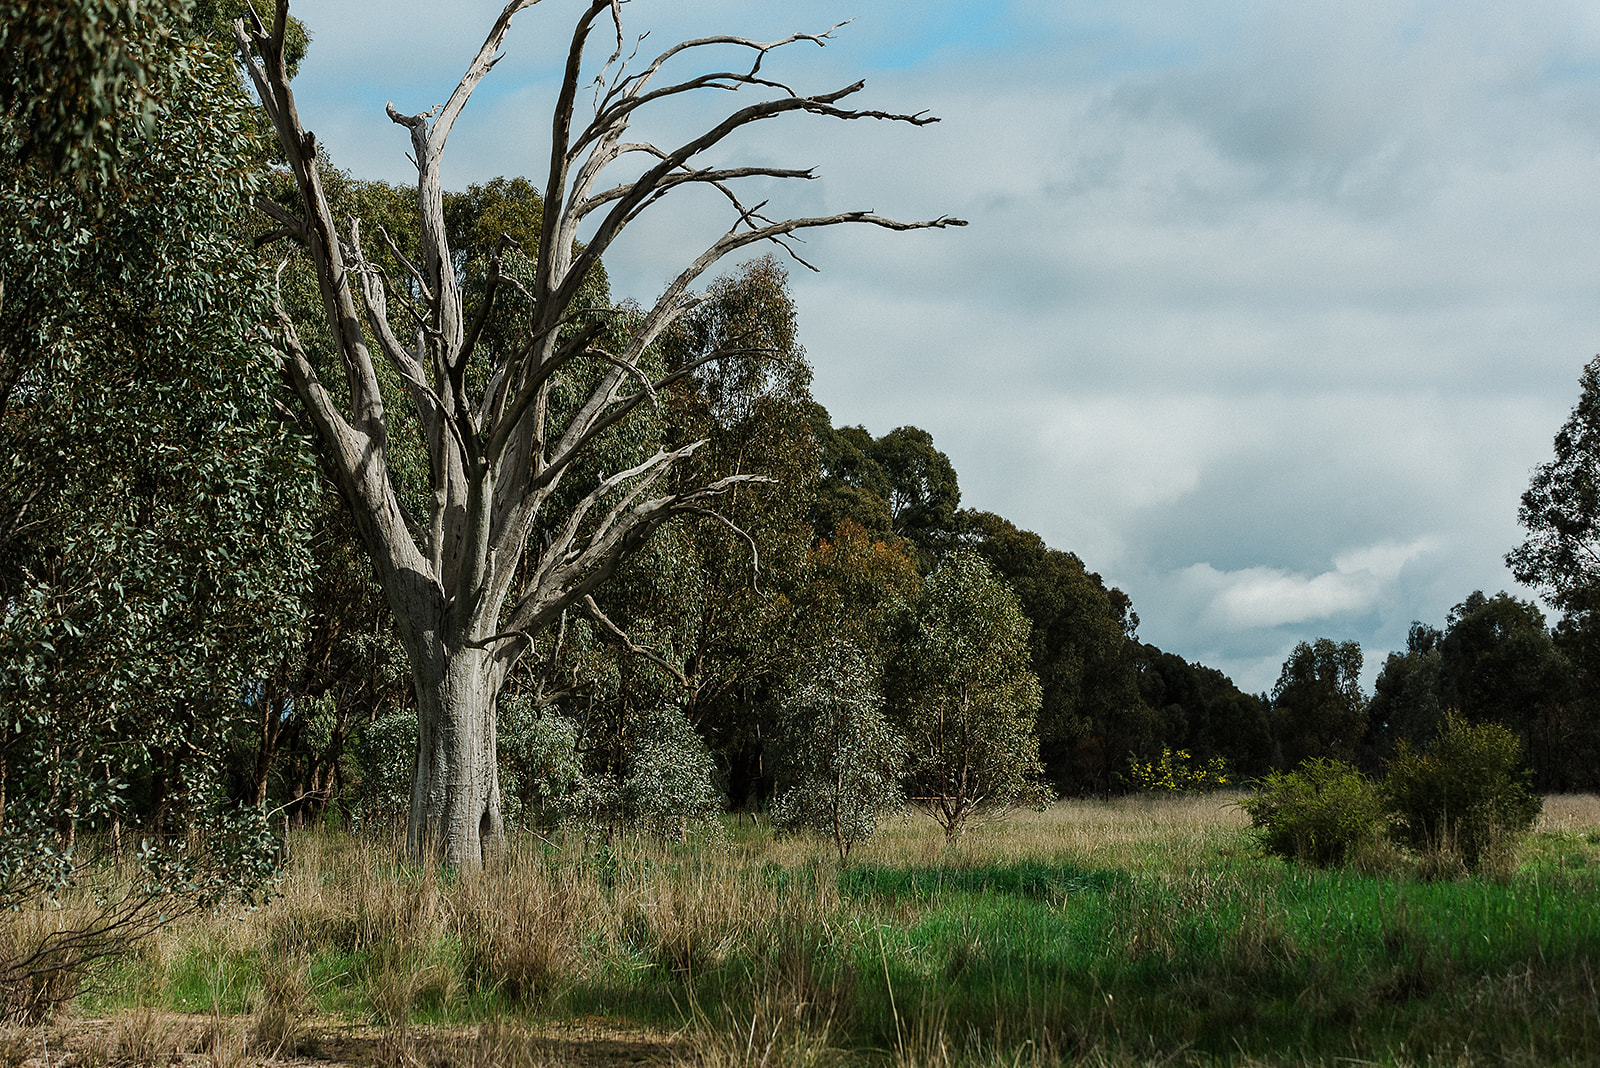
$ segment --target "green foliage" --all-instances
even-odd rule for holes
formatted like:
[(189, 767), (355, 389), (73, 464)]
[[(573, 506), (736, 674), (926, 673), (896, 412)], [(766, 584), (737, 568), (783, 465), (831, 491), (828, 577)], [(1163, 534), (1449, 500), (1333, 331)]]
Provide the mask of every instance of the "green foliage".
[(832, 839), (842, 862), (854, 846), (874, 835), (881, 814), (902, 803), (898, 781), (903, 753), (901, 740), (887, 725), (876, 683), (877, 672), (864, 653), (843, 639), (835, 639), (810, 655), (782, 703), (779, 724), (781, 749), (779, 780), (782, 787), (770, 810), (774, 825), (786, 830), (816, 832)]
[(1401, 740), (1416, 748), (1427, 748), (1447, 709), (1455, 708), (1469, 722), (1491, 721), (1503, 724), (1521, 738), (1536, 788), (1542, 792), (1571, 792), (1592, 788), (1597, 782), (1595, 757), (1600, 751), (1600, 725), (1596, 721), (1588, 683), (1599, 663), (1587, 613), (1572, 603), (1557, 634), (1551, 634), (1539, 605), (1503, 592), (1490, 596), (1476, 590), (1450, 610), (1445, 631), (1414, 622), (1404, 653), (1391, 655), (1376, 683), (1363, 761), (1372, 771), (1394, 755)]
[[(1600, 720), (1593, 697), (1600, 689), (1600, 547), (1600, 357), (1594, 358), (1581, 371), (1579, 400), (1553, 440), (1553, 458), (1536, 469), (1520, 504), (1518, 517), (1528, 536), (1505, 559), (1518, 581), (1534, 588), (1566, 616), (1557, 628), (1560, 650), (1573, 671), (1563, 708), (1542, 700), (1528, 711), (1544, 722), (1526, 734), (1537, 781), (1541, 789), (1600, 789)], [(1509, 724), (1516, 722), (1501, 714), (1494, 716)], [(1537, 672), (1523, 670), (1523, 678)]]
[[(667, 368), (698, 367), (690, 378), (670, 389), (663, 435), (668, 448), (705, 442), (681, 468), (683, 485), (705, 484), (735, 474), (759, 475), (772, 480), (735, 487), (722, 500), (717, 511), (739, 529), (711, 519), (688, 523), (669, 533), (684, 542), (683, 567), (673, 579), (688, 611), (653, 611), (671, 629), (689, 695), (684, 708), (727, 772), (730, 801), (747, 805), (763, 787), (762, 732), (770, 723), (773, 699), (793, 670), (790, 638), (794, 589), (801, 581), (811, 540), (805, 509), (818, 474), (818, 451), (805, 418), (812, 372), (798, 338), (795, 307), (786, 271), (772, 256), (763, 256), (712, 282), (693, 309), (677, 320), (661, 345)], [(719, 350), (729, 355), (705, 362)]]
[(1223, 759), (1217, 756), (1205, 761), (1196, 760), (1187, 750), (1174, 750), (1164, 746), (1160, 760), (1147, 762), (1130, 760), (1128, 776), (1137, 789), (1147, 791), (1194, 792), (1218, 789), (1229, 786), (1232, 778)]
[(811, 427), (821, 448), (822, 475), (811, 514), (816, 537), (830, 537), (842, 522), (849, 518), (874, 534), (893, 534), (913, 542), (928, 561), (948, 545), (956, 531), (960, 492), (957, 476), (947, 456), (937, 449), (929, 432), (913, 426), (900, 427), (876, 439), (863, 427), (830, 428), (826, 410), (816, 404), (811, 411)]
[(1554, 439), (1554, 459), (1538, 468), (1521, 500), (1519, 519), (1529, 535), (1506, 559), (1518, 581), (1545, 590), (1560, 607), (1584, 610), (1600, 584), (1600, 490), (1595, 474), (1600, 458), (1600, 356), (1587, 363), (1580, 378), (1581, 394), (1578, 402)]
[(943, 535), (953, 530), (960, 494), (956, 473), (947, 456), (935, 448), (932, 435), (916, 426), (898, 427), (873, 442), (869, 455), (882, 471), (888, 486), (887, 499), (894, 533), (908, 538), (927, 551), (937, 548)]
[(266, 273), (235, 225), (257, 187), (259, 150), (230, 56), (204, 43), (158, 34), (149, 27), (78, 23), (110, 7), (32, 5), (16, 24), (7, 11), (0, 32), (29, 34), (43, 17), (62, 38), (5, 43), (7, 62), (29, 47), (67, 50), (76, 66), (41, 86), (38, 68), (5, 67), (11, 105), (0, 119), (0, 779), (0, 908), (45, 920), (19, 940), (0, 933), (0, 991), (24, 991), (27, 1014), (68, 993), (94, 962), (121, 955), (183, 914), (228, 900), (258, 901), (280, 858), (263, 810), (236, 804), (223, 789), (224, 761), (247, 714), (244, 700), (294, 643), (303, 618), (312, 458), (272, 409), (279, 383), (258, 331), (266, 312)]
[(1448, 713), (1429, 749), (1420, 753), (1403, 741), (1394, 759), (1387, 765), (1382, 797), (1396, 838), (1417, 850), (1458, 855), (1469, 870), (1478, 869), (1495, 849), (1504, 847), (1534, 824), (1542, 804), (1529, 787), (1529, 773), (1524, 767), (1522, 745), (1513, 732), (1496, 723), (1469, 723), (1457, 713)]
[(0, 891), (57, 884), (75, 870), (78, 832), (149, 837), (143, 860), (159, 884), (185, 894), (257, 887), (272, 854), (258, 834), (241, 830), (220, 787), (219, 767), (246, 694), (292, 641), (302, 619), (311, 459), (271, 408), (277, 385), (270, 353), (254, 338), (266, 311), (265, 274), (248, 245), (235, 237), (235, 222), (256, 187), (256, 151), (231, 59), (202, 42), (166, 42), (143, 81), (144, 117), (119, 111), (122, 133), (138, 143), (115, 172), (57, 176), (27, 158), (13, 115), (0, 125), (0, 275), (5, 284), (0, 330), (5, 378), (0, 403), (0, 773), (7, 788)]
[(1563, 746), (1581, 729), (1571, 710), (1572, 668), (1546, 627), (1544, 614), (1535, 603), (1502, 592), (1492, 597), (1476, 590), (1450, 612), (1447, 629), (1440, 646), (1443, 659), (1442, 703), (1472, 722), (1493, 721), (1507, 726), (1524, 740), (1525, 754), (1533, 763), (1536, 784), (1543, 789), (1571, 788), (1566, 773), (1568, 762)]
[(153, 127), (156, 105), (151, 95), (152, 82), (159, 77), (160, 51), (176, 24), (187, 18), (191, 0), (155, 0), (141, 4), (136, 0), (23, 0), (9, 4), (0, 22), (0, 56), (4, 56), (4, 75), (0, 75), (0, 105), (19, 132), (15, 150), (24, 157), (37, 155), (58, 172), (86, 165), (107, 178), (130, 120), (146, 136)]
[(1443, 636), (1437, 629), (1415, 621), (1409, 631), (1406, 652), (1389, 655), (1375, 683), (1375, 691), (1369, 706), (1369, 741), (1378, 758), (1389, 759), (1400, 739), (1408, 739), (1414, 744), (1424, 743), (1431, 738), (1443, 714), (1444, 658), (1439, 646)]
[(887, 535), (876, 535), (850, 518), (840, 523), (832, 536), (819, 542), (808, 554), (800, 582), (793, 595), (796, 612), (794, 627), (797, 641), (814, 647), (839, 638), (849, 641), (875, 663), (882, 663), (888, 656), (898, 628), (913, 605), (923, 585), (916, 561), (908, 545)]
[(1257, 778), (1270, 770), (1273, 742), (1267, 703), (1260, 696), (1243, 693), (1225, 674), (1146, 644), (1133, 646), (1132, 652), (1140, 693), (1150, 710), (1152, 732), (1168, 746), (1186, 748), (1200, 760), (1220, 756), (1237, 775)]
[(895, 649), (888, 674), (896, 727), (904, 734), (908, 750), (907, 783), (909, 797), (938, 822), (951, 842), (960, 837), (971, 817), (982, 809), (996, 815), (1019, 803), (1046, 803), (1052, 795), (1042, 782), (1035, 723), (1041, 692), (1029, 660), (1029, 624), (1015, 593), (979, 554), (963, 549), (949, 555), (927, 579)]
[(572, 720), (549, 708), (537, 706), (524, 696), (502, 694), (497, 704), (497, 737), (503, 810), (507, 823), (542, 831), (551, 830), (568, 815), (584, 782), (582, 764), (578, 748), (578, 728)]
[(1259, 841), (1270, 853), (1287, 858), (1322, 866), (1347, 863), (1377, 842), (1383, 816), (1378, 788), (1350, 764), (1339, 761), (1314, 757), (1292, 772), (1271, 772), (1255, 792), (1238, 802), (1250, 817)]
[[(247, 13), (246, 0), (10, 0), (0, 21), (0, 108), (19, 129), (17, 148), (23, 158), (38, 158), (52, 171), (106, 180), (119, 168), (122, 154), (151, 134), (161, 108), (159, 84), (180, 40), (208, 37), (225, 53), (232, 47), (231, 20)], [(298, 20), (290, 19), (286, 57), (291, 75), (306, 51), (308, 39)]]
[(722, 808), (722, 795), (714, 783), (714, 764), (709, 750), (676, 705), (659, 705), (640, 714), (631, 728), (625, 773), (620, 782), (619, 797), (626, 820), (636, 828), (665, 842), (685, 841), (694, 830), (716, 837), (722, 829), (716, 819)]
[(398, 709), (377, 717), (361, 726), (357, 732), (352, 749), (353, 779), (349, 803), (352, 813), (360, 825), (383, 827), (403, 826), (410, 799), (410, 786), (416, 748), (416, 716), (412, 709)]
[(1159, 738), (1155, 718), (1141, 697), (1132, 637), (1139, 621), (1123, 591), (1109, 587), (1074, 554), (1049, 548), (1041, 537), (991, 513), (968, 511), (961, 514), (962, 541), (980, 553), (1015, 590), (1030, 623), (1029, 645), (1032, 665), (1042, 687), (1038, 729), (1042, 759), (1051, 781), (1066, 792), (1107, 792), (1129, 755), (1163, 739), (1183, 745), (1184, 737)]

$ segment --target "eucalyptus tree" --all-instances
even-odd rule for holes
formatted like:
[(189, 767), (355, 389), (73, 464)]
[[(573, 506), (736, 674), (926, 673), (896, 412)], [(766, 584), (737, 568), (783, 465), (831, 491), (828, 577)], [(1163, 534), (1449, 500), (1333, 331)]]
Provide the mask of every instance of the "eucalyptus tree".
[[(742, 128), (792, 113), (925, 125), (932, 117), (843, 107), (864, 83), (810, 95), (782, 85), (762, 72), (769, 54), (788, 45), (826, 43), (830, 33), (791, 35), (768, 43), (718, 34), (677, 43), (641, 65), (623, 37), (620, 0), (592, 0), (576, 19), (555, 104), (537, 248), (499, 250), (473, 307), (467, 304), (450, 244), (440, 174), (447, 141), (470, 98), (494, 66), (515, 17), (538, 0), (510, 0), (445, 103), (416, 115), (388, 106), (389, 118), (407, 131), (417, 171), (416, 211), (423, 252), (394, 279), (376, 269), (358, 224), (342, 230), (323, 193), (317, 140), (302, 124), (284, 62), (289, 0), (279, 0), (270, 26), (255, 18), (234, 23), (239, 52), (274, 126), (299, 194), (295, 211), (263, 202), (282, 233), (305, 244), (315, 265), (333, 349), (329, 381), (285, 314), (279, 321), (280, 364), (332, 458), (336, 477), (389, 600), (412, 668), (420, 719), (408, 834), (408, 851), (464, 866), (478, 865), (502, 840), (493, 708), (496, 692), (542, 628), (570, 608), (587, 606), (594, 591), (661, 526), (679, 516), (713, 516), (720, 496), (755, 477), (736, 473), (702, 483), (674, 483), (703, 441), (673, 445), (575, 489), (564, 483), (611, 430), (657, 405), (663, 389), (761, 342), (732, 337), (689, 364), (665, 370), (655, 359), (656, 342), (692, 305), (693, 282), (722, 257), (762, 242), (789, 243), (801, 231), (848, 222), (905, 230), (960, 224), (952, 218), (903, 223), (862, 210), (815, 217), (770, 218), (736, 191), (740, 179), (807, 179), (812, 170), (700, 162)], [(584, 306), (584, 285), (627, 225), (678, 189), (706, 187), (726, 196), (734, 222), (677, 273), (654, 304), (634, 311)], [(372, 348), (409, 387), (410, 414), (427, 449), (430, 487), (425, 509), (407, 509), (388, 464), (390, 436), (401, 416), (385, 406)], [(627, 138), (639, 116), (693, 94), (744, 90), (764, 94), (674, 147)], [(739, 54), (749, 62), (670, 80), (670, 71), (718, 49)], [(489, 325), (521, 296), (515, 344), (486, 345)], [(586, 61), (592, 36), (600, 26), (614, 27), (614, 47), (597, 69)], [(520, 277), (506, 265), (518, 255), (529, 269)]]
[(1321, 637), (1313, 642), (1299, 642), (1285, 661), (1272, 694), (1275, 742), (1281, 749), (1282, 765), (1291, 769), (1307, 759), (1317, 757), (1348, 761), (1354, 759), (1367, 730), (1367, 704), (1359, 678), (1363, 661), (1360, 645), (1354, 641), (1337, 642)]
[(1565, 765), (1580, 773), (1579, 781), (1591, 784), (1599, 778), (1593, 770), (1600, 762), (1600, 717), (1593, 708), (1600, 678), (1600, 356), (1588, 361), (1580, 377), (1581, 396), (1553, 440), (1553, 458), (1535, 469), (1520, 504), (1519, 517), (1527, 538), (1505, 558), (1517, 580), (1532, 587), (1564, 614), (1555, 634), (1578, 679), (1573, 707), (1582, 723), (1581, 738), (1569, 737), (1561, 747)]
[(830, 428), (828, 413), (819, 404), (811, 407), (812, 430), (821, 448), (822, 476), (812, 509), (816, 537), (828, 538), (846, 518), (870, 531), (902, 537), (919, 548), (923, 570), (931, 569), (941, 553), (951, 548), (961, 523), (957, 510), (960, 500), (959, 479), (947, 455), (937, 449), (929, 432), (913, 426), (901, 426), (876, 439), (862, 426)]
[(1043, 782), (1036, 723), (1042, 692), (1029, 658), (1029, 623), (1017, 595), (979, 553), (964, 548), (948, 555), (928, 577), (906, 622), (887, 671), (893, 725), (904, 735), (907, 749), (906, 777), (908, 798), (935, 820), (954, 843), (977, 814), (999, 815), (1021, 803), (1047, 803), (1054, 795)]
[[(271, 875), (277, 858), (262, 811), (231, 805), (217, 785), (230, 730), (241, 727), (241, 690), (293, 645), (300, 622), (312, 473), (307, 451), (271, 406), (279, 389), (272, 352), (252, 331), (268, 313), (268, 274), (235, 231), (259, 176), (259, 150), (231, 54), (159, 24), (138, 20), (122, 26), (117, 51), (140, 72), (138, 83), (110, 81), (102, 115), (53, 132), (57, 155), (28, 140), (38, 86), (22, 65), (0, 70), (14, 104), (0, 115), (0, 778), (0, 908), (24, 907), (73, 882), (93, 908), (51, 912), (33, 938), (0, 945), (0, 1014), (39, 1011), (82, 965), (227, 892), (250, 891)], [(97, 842), (125, 864), (94, 865)], [(72, 30), (72, 5), (61, 6), (60, 22)]]
[(1446, 630), (1440, 642), (1442, 702), (1472, 723), (1497, 722), (1519, 734), (1525, 756), (1531, 763), (1538, 788), (1548, 791), (1573, 789), (1575, 776), (1588, 776), (1589, 768), (1573, 754), (1592, 747), (1594, 730), (1588, 724), (1574, 721), (1572, 666), (1555, 641), (1537, 604), (1502, 592), (1490, 597), (1476, 590), (1448, 613)]
[(736, 526), (706, 523), (686, 527), (692, 564), (684, 575), (694, 609), (679, 619), (685, 713), (722, 762), (732, 804), (746, 803), (765, 780), (763, 756), (774, 696), (793, 668), (786, 638), (811, 541), (806, 513), (818, 474), (818, 451), (806, 418), (811, 371), (797, 338), (796, 311), (781, 264), (766, 255), (707, 287), (704, 303), (682, 319), (663, 348), (669, 366), (690, 363), (733, 338), (760, 338), (762, 352), (716, 363), (673, 393), (668, 439), (679, 443), (707, 439), (682, 479), (702, 482), (740, 471), (768, 476), (774, 483), (736, 488), (720, 509)]
[(845, 638), (835, 638), (809, 650), (782, 700), (779, 729), (781, 790), (772, 806), (772, 819), (778, 827), (795, 831), (809, 831), (831, 837), (842, 863), (853, 847), (874, 834), (881, 815), (903, 804), (899, 780), (904, 756), (902, 741), (888, 725), (879, 688), (879, 667)]
[(1049, 548), (1037, 534), (1020, 529), (996, 514), (972, 510), (960, 513), (964, 541), (988, 560), (1000, 577), (1013, 587), (1030, 622), (1030, 652), (1043, 694), (1038, 720), (1041, 754), (1053, 782), (1063, 790), (1104, 792), (1130, 756), (1144, 752), (1157, 734), (1156, 718), (1140, 695), (1134, 636), (1138, 622), (1130, 600), (1122, 590), (1110, 588), (1075, 555)]
[(1600, 593), (1600, 356), (1587, 363), (1580, 378), (1581, 394), (1569, 417), (1554, 437), (1554, 459), (1536, 468), (1519, 507), (1519, 520), (1527, 532), (1526, 540), (1505, 558), (1518, 581), (1539, 589), (1555, 605), (1572, 614), (1588, 614)]

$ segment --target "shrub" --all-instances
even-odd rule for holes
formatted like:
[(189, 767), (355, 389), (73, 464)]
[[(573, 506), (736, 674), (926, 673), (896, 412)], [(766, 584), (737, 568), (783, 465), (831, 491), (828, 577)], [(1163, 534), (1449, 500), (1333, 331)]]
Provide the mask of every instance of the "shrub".
[(1229, 785), (1231, 778), (1223, 758), (1215, 757), (1205, 762), (1198, 761), (1186, 750), (1172, 750), (1163, 746), (1161, 760), (1143, 764), (1130, 757), (1129, 779), (1137, 789), (1148, 791), (1190, 792), (1213, 790)]
[(359, 824), (365, 826), (404, 826), (410, 800), (411, 776), (416, 754), (416, 717), (414, 711), (399, 709), (378, 717), (358, 730), (353, 749), (353, 768), (352, 811)]
[(853, 847), (874, 835), (880, 815), (903, 804), (898, 779), (904, 742), (887, 724), (870, 660), (855, 644), (837, 639), (810, 653), (780, 705), (779, 780), (783, 785), (771, 808), (774, 825), (786, 831), (810, 831), (831, 836), (842, 863)]
[(1351, 861), (1376, 843), (1381, 825), (1382, 809), (1377, 787), (1350, 764), (1335, 760), (1311, 759), (1290, 773), (1273, 772), (1260, 783), (1257, 793), (1239, 802), (1250, 817), (1262, 846), (1275, 855), (1323, 866)]
[(664, 704), (642, 712), (634, 726), (627, 751), (627, 771), (620, 784), (620, 801), (634, 827), (667, 843), (687, 841), (691, 830), (702, 830), (717, 838), (722, 830), (716, 819), (722, 808), (722, 796), (714, 781), (715, 763), (708, 748), (677, 705)]
[(1497, 723), (1469, 724), (1456, 713), (1448, 713), (1429, 751), (1420, 754), (1403, 741), (1387, 766), (1382, 798), (1394, 836), (1402, 843), (1422, 852), (1457, 855), (1468, 870), (1478, 870), (1491, 854), (1530, 828), (1541, 810), (1541, 801), (1529, 788), (1529, 772), (1523, 767), (1521, 742), (1513, 732)]
[(503, 811), (507, 823), (539, 831), (550, 831), (575, 810), (575, 798), (585, 786), (577, 723), (556, 711), (534, 705), (526, 696), (503, 694), (498, 703), (497, 742)]

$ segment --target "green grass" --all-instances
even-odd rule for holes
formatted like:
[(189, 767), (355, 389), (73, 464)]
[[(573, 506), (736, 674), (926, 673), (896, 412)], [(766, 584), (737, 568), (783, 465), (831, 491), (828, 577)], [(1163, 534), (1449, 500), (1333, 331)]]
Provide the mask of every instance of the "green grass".
[(795, 1063), (835, 1058), (921, 1063), (1182, 1063), (1575, 1064), (1600, 1062), (1600, 1007), (1594, 972), (1600, 957), (1600, 827), (1575, 818), (1532, 835), (1509, 877), (1421, 880), (1402, 859), (1388, 873), (1298, 869), (1258, 854), (1236, 814), (1216, 799), (1064, 805), (985, 830), (951, 851), (934, 842), (932, 826), (896, 826), (841, 870), (822, 847), (736, 826), (725, 850), (523, 846), (503, 870), (452, 880), (382, 862), (383, 848), (329, 834), (304, 836), (279, 900), (253, 913), (214, 917), (173, 929), (104, 979), (97, 1006), (146, 1002), (193, 1011), (260, 1012), (266, 984), (304, 1009), (393, 1025), (606, 1015), (703, 1034), (701, 1061), (741, 1060), (726, 1036), (763, 1033)]

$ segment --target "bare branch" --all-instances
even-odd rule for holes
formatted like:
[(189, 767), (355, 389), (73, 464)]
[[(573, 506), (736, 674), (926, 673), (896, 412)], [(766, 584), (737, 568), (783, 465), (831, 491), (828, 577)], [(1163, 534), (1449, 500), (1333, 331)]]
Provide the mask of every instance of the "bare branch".
[(734, 475), (683, 493), (639, 502), (626, 510), (613, 510), (616, 520), (590, 537), (584, 550), (566, 552), (557, 567), (537, 569), (538, 581), (512, 611), (516, 628), (532, 629), (587, 594), (612, 575), (621, 559), (644, 543), (657, 529), (677, 516), (703, 509), (704, 502), (742, 483), (768, 481), (764, 476)]
[[(653, 196), (658, 199), (670, 190), (692, 183), (715, 184), (722, 188), (721, 183), (748, 177), (813, 180), (818, 177), (814, 168), (803, 169), (748, 166), (735, 168), (707, 169), (684, 168), (681, 172), (664, 177), (658, 184), (657, 192)], [(585, 217), (604, 205), (621, 199), (628, 195), (637, 183), (630, 182), (618, 185), (602, 193), (594, 194), (573, 209), (579, 218)], [(651, 151), (661, 158), (665, 158), (665, 154), (649, 145), (632, 146), (632, 151)]]
[(616, 368), (640, 382), (642, 392), (648, 399), (653, 410), (659, 410), (659, 397), (650, 379), (637, 364), (621, 358), (605, 350), (589, 348), (587, 354), (600, 357)]
[(390, 252), (407, 272), (411, 277), (423, 299), (430, 303), (434, 300), (434, 295), (422, 273), (400, 249), (388, 232), (381, 224), (378, 229), (381, 236)]
[(279, 224), (280, 230), (274, 232), (270, 238), (257, 239), (258, 247), (266, 244), (280, 236), (291, 236), (302, 245), (309, 244), (308, 229), (304, 220), (267, 197), (256, 197), (254, 203), (257, 209)]
[(301, 125), (286, 70), (284, 38), (288, 15), (288, 0), (278, 0), (272, 34), (262, 33), (260, 19), (254, 19), (256, 33), (247, 35), (243, 18), (234, 21), (234, 32), (241, 56), (276, 131), (305, 206), (306, 243), (316, 272), (330, 331), (345, 370), (352, 414), (381, 453), (387, 448), (383, 404), (345, 270), (341, 248), (318, 173), (315, 138)]
[[(733, 35), (715, 35), (680, 42), (663, 52), (643, 71), (619, 82), (607, 96), (604, 107), (598, 110), (591, 130), (612, 125), (626, 118), (628, 114), (653, 101), (707, 87), (734, 88), (743, 83), (783, 89), (792, 96), (796, 94), (786, 86), (756, 78), (767, 53), (797, 42), (809, 42), (824, 46), (836, 30), (854, 20), (847, 20), (820, 34), (797, 33), (775, 41), (759, 42)], [(729, 45), (755, 50), (757, 54), (749, 71), (744, 74), (725, 72), (704, 75), (649, 93), (642, 92), (669, 60), (687, 51), (718, 45)], [(573, 150), (581, 151), (585, 144), (581, 141)]]
[(441, 422), (454, 438), (463, 455), (470, 455), (462, 429), (446, 415), (452, 408), (427, 381), (422, 364), (395, 338), (387, 317), (386, 290), (377, 268), (366, 260), (361, 249), (359, 220), (351, 219), (351, 243), (356, 275), (361, 286), (370, 326), (379, 340), (381, 349), (413, 394), (413, 402), (425, 431), (424, 439), (430, 443), (430, 463), (437, 469), (450, 462), (432, 443)]
[(582, 599), (581, 604), (586, 614), (596, 622), (629, 653), (639, 656), (655, 664), (673, 676), (681, 686), (688, 688), (690, 684), (688, 679), (680, 669), (652, 650), (638, 644), (602, 611), (591, 595), (585, 595)]
[[(810, 97), (791, 97), (759, 102), (737, 111), (705, 133), (674, 150), (635, 182), (614, 204), (560, 283), (555, 295), (558, 301), (570, 301), (581, 281), (625, 226), (637, 217), (638, 209), (653, 198), (656, 190), (693, 157), (714, 146), (741, 127), (793, 111), (803, 111), (846, 120), (868, 118), (924, 125), (938, 120), (921, 114), (910, 115), (870, 110), (852, 111), (835, 107), (836, 102), (863, 89), (865, 82), (858, 82), (841, 90)], [(909, 229), (935, 225), (965, 225), (953, 219), (930, 223), (892, 224), (886, 219), (880, 225)], [(833, 217), (838, 221), (867, 221), (871, 213), (849, 213)], [(576, 233), (577, 219), (567, 224), (570, 232)], [(801, 225), (829, 225), (809, 219)], [(553, 210), (547, 198), (546, 211)]]
[[(428, 150), (436, 163), (455, 121), (477, 86), (497, 61), (496, 56), (516, 14), (537, 4), (540, 0), (510, 0), (497, 18), (486, 38), (451, 96), (438, 110), (438, 115), (428, 136)], [(419, 158), (419, 167), (427, 162)]]
[[(703, 366), (738, 355), (766, 350), (720, 347), (712, 352), (678, 368), (653, 383), (653, 391), (641, 390), (629, 396), (616, 397), (614, 388), (605, 394), (598, 387), (589, 400), (595, 411), (585, 419), (583, 413), (573, 419), (566, 433), (557, 444), (546, 468), (529, 483), (528, 494), (541, 491), (554, 483), (571, 463), (577, 459), (590, 442), (625, 419), (653, 393), (686, 378)], [(611, 381), (619, 383), (626, 373), (618, 370)], [(601, 396), (608, 398), (604, 405), (595, 402)]]
[[(461, 350), (455, 361), (455, 369), (464, 368), (468, 362), (494, 307), (499, 284), (502, 278), (502, 253), (506, 247), (515, 245), (515, 241), (507, 234), (502, 234), (501, 240), (491, 254), (489, 269), (484, 293), (480, 301), (478, 310), (467, 329)], [(462, 407), (466, 407), (464, 396), (457, 400)]]

